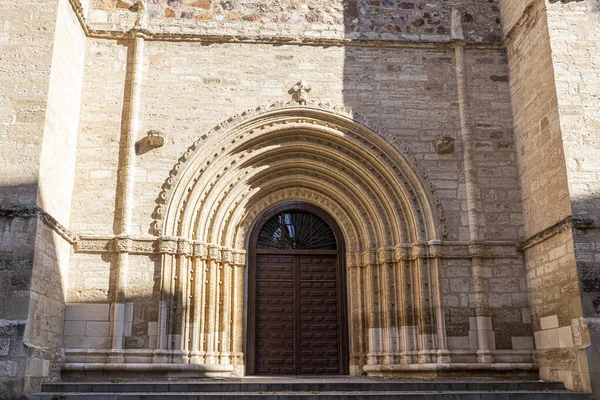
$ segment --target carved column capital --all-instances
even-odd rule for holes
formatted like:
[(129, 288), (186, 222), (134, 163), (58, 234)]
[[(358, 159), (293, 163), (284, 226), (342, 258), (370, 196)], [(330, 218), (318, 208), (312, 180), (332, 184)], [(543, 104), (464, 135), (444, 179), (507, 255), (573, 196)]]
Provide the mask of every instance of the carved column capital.
[(130, 252), (133, 244), (133, 240), (130, 237), (122, 235), (121, 235), (114, 237), (114, 248), (115, 252), (120, 253), (125, 253)]
[(178, 246), (177, 242), (177, 238), (173, 237), (164, 236), (159, 238), (159, 252), (162, 253), (175, 254), (177, 251)]
[(184, 239), (180, 238), (177, 243), (177, 252), (179, 255), (183, 255), (188, 256), (192, 254), (192, 247), (190, 242), (186, 239)]
[(220, 247), (216, 245), (208, 245), (208, 252), (207, 257), (211, 260), (217, 261), (221, 261), (221, 256)]
[(208, 251), (207, 246), (205, 243), (200, 243), (196, 242), (193, 246), (193, 253), (195, 257), (200, 257), (198, 258), (206, 259), (208, 255)]

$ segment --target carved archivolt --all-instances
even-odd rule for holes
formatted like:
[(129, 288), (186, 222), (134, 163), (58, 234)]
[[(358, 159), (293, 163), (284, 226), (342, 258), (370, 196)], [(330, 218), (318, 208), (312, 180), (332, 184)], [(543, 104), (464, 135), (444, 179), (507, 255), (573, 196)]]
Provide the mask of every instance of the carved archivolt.
[(242, 248), (247, 230), (261, 211), (286, 199), (307, 201), (327, 209), (344, 229), (349, 251), (365, 251), (407, 243), (442, 239), (446, 233), (443, 210), (426, 175), (418, 170), (416, 161), (408, 155), (407, 148), (396, 143), (389, 143), (386, 132), (376, 132), (355, 121), (347, 110), (327, 104), (310, 103), (303, 105), (292, 102), (262, 107), (233, 117), (201, 137), (186, 151), (167, 179), (156, 210), (155, 229), (157, 234), (181, 237), (222, 246)]

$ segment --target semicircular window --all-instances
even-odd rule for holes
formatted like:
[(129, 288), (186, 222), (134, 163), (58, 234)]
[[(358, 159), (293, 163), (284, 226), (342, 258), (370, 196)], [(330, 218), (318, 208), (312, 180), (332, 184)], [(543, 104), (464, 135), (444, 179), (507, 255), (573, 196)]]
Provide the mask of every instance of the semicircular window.
[(336, 250), (337, 246), (334, 233), (328, 224), (321, 218), (311, 213), (298, 210), (290, 210), (278, 214), (269, 219), (263, 226), (258, 237), (258, 248), (263, 249), (271, 249), (290, 250), (294, 249), (317, 250)]

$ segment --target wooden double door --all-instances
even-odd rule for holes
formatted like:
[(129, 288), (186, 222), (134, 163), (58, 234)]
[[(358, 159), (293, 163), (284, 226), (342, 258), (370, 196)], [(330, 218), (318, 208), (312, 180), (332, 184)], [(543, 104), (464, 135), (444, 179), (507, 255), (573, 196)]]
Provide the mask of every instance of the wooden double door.
[(249, 337), (247, 373), (251, 375), (331, 375), (347, 373), (343, 297), (341, 281), (340, 257), (337, 249), (287, 249), (257, 248), (253, 253), (254, 262), (250, 267), (252, 281), (249, 294), (249, 316), (248, 321)]

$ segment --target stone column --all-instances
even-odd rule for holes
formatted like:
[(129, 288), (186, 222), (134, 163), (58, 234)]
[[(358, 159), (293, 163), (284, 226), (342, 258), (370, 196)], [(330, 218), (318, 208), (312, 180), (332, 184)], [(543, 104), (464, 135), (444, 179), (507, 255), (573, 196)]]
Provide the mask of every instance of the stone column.
[(431, 258), (432, 280), (432, 304), (434, 311), (437, 330), (437, 363), (447, 363), (451, 362), (450, 353), (447, 346), (444, 309), (443, 304), (440, 277), (439, 273), (442, 253), (441, 244), (439, 241), (429, 243), (429, 250)]
[(362, 269), (364, 281), (364, 287), (363, 296), (365, 299), (365, 310), (367, 325), (367, 364), (375, 365), (381, 363), (380, 357), (383, 339), (381, 326), (381, 315), (379, 287), (379, 280), (377, 264), (377, 254), (373, 251), (368, 251), (363, 254), (363, 262), (364, 266)]
[(218, 364), (217, 330), (218, 326), (218, 312), (219, 278), (220, 250), (218, 246), (213, 245), (209, 245), (207, 265), (207, 277), (206, 298), (207, 304), (205, 332), (206, 352), (206, 364)]
[(366, 350), (364, 345), (365, 343), (364, 302), (362, 286), (362, 255), (357, 252), (349, 253), (346, 256), (348, 267), (348, 285), (349, 289), (348, 316), (350, 345), (350, 375), (359, 376), (362, 374), (362, 366), (365, 362), (365, 358)]
[(232, 290), (233, 260), (233, 255), (231, 249), (224, 249), (222, 252), (222, 259), (220, 283), (221, 288), (219, 309), (221, 310), (219, 321), (219, 352), (220, 350), (219, 361), (220, 364), (229, 364), (231, 355), (230, 338), (232, 326), (231, 304)]
[[(474, 161), (474, 150), (472, 132), (472, 123), (470, 115), (468, 85), (465, 70), (464, 37), (460, 12), (456, 9), (452, 9), (452, 38), (455, 42), (455, 61), (458, 102), (460, 117), (460, 131), (463, 150), (463, 165), (465, 177), (465, 182), (470, 241), (475, 245), (481, 241), (480, 232), (480, 218), (478, 204), (479, 191), (477, 185), (477, 176)], [(482, 257), (475, 253), (471, 253), (472, 275), (475, 297), (475, 307), (478, 343), (478, 361), (482, 363), (489, 363), (493, 362), (488, 336), (492, 328), (489, 308), (487, 283), (483, 275)]]
[(426, 244), (416, 243), (412, 247), (414, 267), (416, 273), (413, 278), (415, 297), (417, 299), (418, 337), (418, 360), (420, 364), (435, 363), (435, 357), (434, 357), (436, 345), (434, 341), (435, 323), (432, 310), (430, 276), (431, 276), (427, 254)]
[(399, 323), (400, 335), (402, 339), (400, 357), (400, 364), (410, 364), (416, 362), (415, 331), (414, 298), (412, 288), (412, 271), (410, 263), (407, 259), (406, 249), (401, 246), (395, 246), (396, 281), (398, 303), (400, 304), (400, 316)]
[(204, 326), (203, 322), (205, 314), (204, 300), (205, 294), (205, 286), (204, 282), (206, 278), (206, 246), (203, 244), (194, 244), (193, 269), (193, 282), (192, 307), (193, 311), (191, 315), (191, 327), (190, 340), (191, 340), (190, 364), (204, 364), (204, 348), (203, 344), (204, 340), (203, 330)]
[[(132, 218), (134, 198), (135, 158), (135, 145), (138, 134), (143, 71), (144, 45), (145, 45), (144, 34), (146, 29), (145, 0), (138, 0), (137, 3), (139, 12), (137, 21), (130, 33), (132, 54), (130, 69), (129, 88), (124, 103), (129, 105), (126, 116), (127, 120), (124, 125), (126, 130), (122, 136), (120, 147), (121, 162), (117, 174), (121, 189), (117, 194), (116, 207), (120, 214), (118, 234), (119, 239), (125, 239), (132, 235)], [(124, 362), (123, 351), (123, 346), (125, 322), (125, 303), (126, 299), (129, 259), (129, 251), (125, 249), (117, 254), (112, 312), (112, 349), (107, 360), (109, 362), (120, 363)]]
[(232, 281), (233, 286), (232, 291), (232, 323), (230, 339), (231, 341), (231, 352), (230, 356), (231, 362), (234, 366), (234, 373), (237, 375), (243, 375), (244, 371), (244, 359), (242, 350), (243, 346), (243, 326), (244, 304), (244, 273), (246, 262), (246, 252), (243, 250), (233, 250)]

